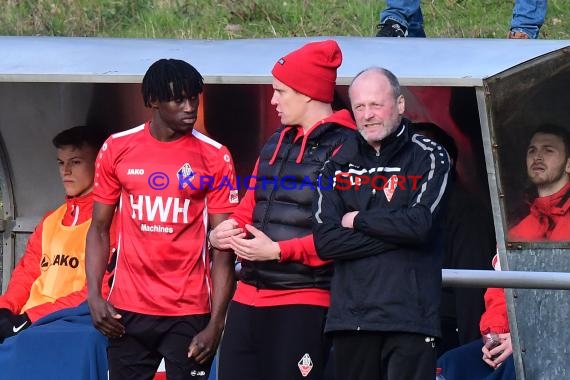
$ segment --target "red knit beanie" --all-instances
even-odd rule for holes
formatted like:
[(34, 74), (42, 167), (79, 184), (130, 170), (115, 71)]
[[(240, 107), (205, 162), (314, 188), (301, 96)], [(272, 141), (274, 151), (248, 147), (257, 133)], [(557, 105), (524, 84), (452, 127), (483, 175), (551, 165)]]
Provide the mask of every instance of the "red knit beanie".
[(273, 68), (272, 75), (277, 79), (298, 92), (308, 96), (313, 99), (332, 104), (336, 77), (337, 79), (337, 68), (342, 64), (342, 53), (336, 41), (332, 40), (309, 43), (279, 59)]

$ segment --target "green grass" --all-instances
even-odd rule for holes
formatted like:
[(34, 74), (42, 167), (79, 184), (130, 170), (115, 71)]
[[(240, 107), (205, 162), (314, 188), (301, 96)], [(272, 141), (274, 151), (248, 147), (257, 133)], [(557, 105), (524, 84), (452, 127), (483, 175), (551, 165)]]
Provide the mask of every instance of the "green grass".
[[(207, 39), (255, 38), (328, 35), (372, 36), (378, 21), (378, 14), (384, 4), (384, 0), (221, 0), (217, 1), (201, 0), (4, 0), (0, 17), (0, 35), (92, 36), (113, 37)], [(431, 37), (465, 37), (504, 38), (508, 32), (513, 4), (513, 0), (425, 0), (421, 2), (424, 15), (426, 33)], [(570, 39), (570, 0), (549, 0), (547, 17), (539, 38), (558, 39)]]

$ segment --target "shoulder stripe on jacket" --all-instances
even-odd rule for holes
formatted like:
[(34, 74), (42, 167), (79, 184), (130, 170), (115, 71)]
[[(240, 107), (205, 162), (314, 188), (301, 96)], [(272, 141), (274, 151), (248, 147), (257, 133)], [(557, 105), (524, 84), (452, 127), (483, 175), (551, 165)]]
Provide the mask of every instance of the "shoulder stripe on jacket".
[[(417, 134), (413, 134), (411, 141), (416, 144), (425, 151), (430, 151), (430, 160), (431, 158), (430, 170), (428, 174), (428, 178), (422, 185), (421, 191), (417, 197), (416, 202), (419, 203), (427, 188), (428, 184), (433, 178), (438, 160), (436, 156), (438, 150), (440, 155), (444, 156), (446, 160), (449, 164), (450, 160), (448, 154), (439, 144), (432, 144), (432, 140), (428, 139), (423, 136)], [(449, 172), (448, 168), (439, 187), (438, 195), (430, 207), (432, 214), (437, 207), (442, 198), (446, 188)], [(442, 165), (445, 161), (441, 161)]]

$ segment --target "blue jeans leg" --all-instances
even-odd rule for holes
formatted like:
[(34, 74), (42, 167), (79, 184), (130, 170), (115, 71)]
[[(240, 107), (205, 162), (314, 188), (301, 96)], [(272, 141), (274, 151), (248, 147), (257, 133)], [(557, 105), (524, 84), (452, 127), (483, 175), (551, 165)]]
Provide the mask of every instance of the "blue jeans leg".
[(511, 30), (526, 33), (531, 38), (538, 38), (538, 34), (541, 26), (543, 25), (547, 11), (547, 0), (516, 0), (515, 2), (511, 24)]
[(393, 20), (399, 23), (408, 29), (408, 36), (413, 37), (426, 37), (425, 33), (423, 29), (423, 15), (420, 6), (420, 0), (386, 0), (386, 6), (380, 14), (380, 22), (382, 23), (387, 19)]
[(451, 350), (447, 352), (438, 359), (436, 366), (442, 368), (445, 379), (450, 380), (480, 380), (493, 373), (493, 369), (486, 364), (482, 359), (482, 347), (483, 343), (480, 339)]
[(437, 367), (442, 368), (442, 372), (446, 380), (516, 380), (513, 356), (508, 357), (497, 369), (493, 369), (482, 360), (482, 350), (483, 341), (479, 339), (446, 352), (437, 360)]

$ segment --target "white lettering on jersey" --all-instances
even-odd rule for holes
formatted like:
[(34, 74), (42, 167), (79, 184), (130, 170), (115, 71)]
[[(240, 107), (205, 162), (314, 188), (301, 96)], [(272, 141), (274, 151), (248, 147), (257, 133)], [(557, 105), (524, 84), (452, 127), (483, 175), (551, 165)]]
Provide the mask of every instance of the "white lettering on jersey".
[(190, 204), (190, 199), (182, 199), (175, 197), (166, 197), (166, 201), (162, 196), (153, 197), (148, 195), (138, 195), (136, 201), (133, 194), (129, 195), (132, 211), (132, 218), (141, 221), (155, 222), (158, 213), (159, 222), (164, 223), (179, 223), (180, 216), (182, 216), (182, 223), (188, 223), (188, 212)]
[(144, 169), (130, 168), (127, 171), (127, 175), (144, 175)]

